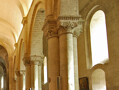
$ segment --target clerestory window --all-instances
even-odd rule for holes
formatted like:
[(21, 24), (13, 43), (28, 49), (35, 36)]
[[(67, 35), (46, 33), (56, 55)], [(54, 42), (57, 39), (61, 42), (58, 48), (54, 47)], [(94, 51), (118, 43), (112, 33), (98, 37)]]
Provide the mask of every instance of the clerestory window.
[(95, 12), (91, 19), (90, 26), (90, 33), (91, 47), (92, 61), (92, 66), (97, 65), (95, 64), (103, 63), (108, 60), (109, 57), (108, 52), (107, 37), (106, 26), (105, 13), (101, 10), (99, 10)]

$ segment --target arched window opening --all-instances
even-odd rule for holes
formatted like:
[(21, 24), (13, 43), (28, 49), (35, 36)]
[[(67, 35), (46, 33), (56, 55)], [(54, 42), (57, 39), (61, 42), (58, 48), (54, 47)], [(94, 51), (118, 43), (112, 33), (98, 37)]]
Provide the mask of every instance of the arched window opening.
[(104, 64), (103, 63), (108, 60), (109, 56), (108, 58), (108, 50), (107, 39), (106, 26), (105, 15), (103, 11), (101, 10), (99, 10), (95, 13), (94, 14), (91, 20), (90, 25), (90, 32), (91, 44), (92, 58), (92, 66), (96, 65), (96, 64), (100, 63)]
[(4, 89), (4, 77), (2, 75), (1, 80), (1, 89)]
[(45, 85), (48, 81), (47, 76), (48, 78), (47, 73), (47, 57), (45, 57), (44, 60), (44, 83)]
[(6, 90), (5, 83), (6, 85), (5, 81), (6, 83), (5, 79), (6, 77), (5, 76), (6, 72), (5, 71), (5, 67), (3, 67), (2, 63), (0, 66), (0, 90)]
[(106, 90), (106, 86), (105, 73), (103, 70), (99, 69), (98, 69), (94, 71), (92, 75), (92, 90)]

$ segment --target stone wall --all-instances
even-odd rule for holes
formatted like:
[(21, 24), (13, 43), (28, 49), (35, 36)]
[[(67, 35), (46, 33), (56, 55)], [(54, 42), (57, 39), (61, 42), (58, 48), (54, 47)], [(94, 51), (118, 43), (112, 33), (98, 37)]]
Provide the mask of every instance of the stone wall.
[[(100, 69), (104, 70), (106, 77), (106, 82), (107, 90), (119, 90), (119, 64), (118, 66), (119, 60), (118, 62), (119, 54), (119, 36), (119, 24), (118, 26), (119, 21), (119, 17), (118, 16), (119, 12), (119, 7), (118, 5), (119, 1), (117, 0), (85, 0), (86, 1), (82, 0), (84, 1), (79, 1), (79, 3), (80, 13), (85, 21), (84, 25), (84, 29), (86, 29), (87, 31), (87, 27), (86, 22), (91, 19), (87, 19), (87, 18), (91, 9), (93, 13), (92, 7), (93, 8), (97, 5), (101, 6), (101, 8), (104, 12), (106, 17), (107, 35), (108, 42), (109, 58), (109, 62), (108, 62), (104, 64), (100, 64), (95, 66), (90, 69), (87, 68), (87, 60), (89, 56), (86, 54), (88, 53), (87, 50), (88, 49), (86, 44), (87, 42), (87, 40), (86, 35), (87, 35), (85, 30), (83, 32), (79, 37), (78, 40), (78, 48), (79, 70), (79, 78), (84, 77), (88, 77), (89, 79), (89, 86), (90, 90), (92, 90), (92, 86), (91, 83), (92, 81), (91, 76), (94, 70), (99, 69)], [(95, 8), (94, 12), (96, 10)]]

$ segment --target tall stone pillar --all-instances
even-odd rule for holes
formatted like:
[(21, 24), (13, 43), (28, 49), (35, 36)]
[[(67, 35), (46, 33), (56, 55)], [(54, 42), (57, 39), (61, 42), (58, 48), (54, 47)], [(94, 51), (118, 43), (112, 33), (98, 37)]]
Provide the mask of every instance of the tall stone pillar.
[[(30, 57), (31, 61), (31, 88), (34, 90), (38, 90), (39, 86), (38, 83), (39, 85), (39, 79), (38, 81), (39, 77), (38, 74), (39, 76), (38, 72), (39, 74), (39, 63), (42, 63), (43, 59), (43, 56), (32, 56)], [(40, 83), (40, 87), (42, 84), (43, 83)]]
[(29, 90), (31, 87), (31, 71), (30, 58), (27, 53), (26, 53), (24, 57), (24, 64), (26, 68), (26, 79), (25, 77), (26, 81), (25, 80), (26, 84), (26, 86), (25, 84), (26, 90)]
[(79, 79), (78, 76), (79, 78), (78, 73), (78, 61), (77, 48), (77, 37), (75, 35), (73, 38), (73, 42), (74, 56), (74, 74), (75, 86), (75, 90), (79, 90)]
[(59, 21), (60, 23), (58, 31), (59, 35), (60, 49), (60, 75), (62, 79), (62, 83), (61, 86), (62, 84), (61, 88), (63, 88), (60, 90), (75, 90), (75, 85), (74, 70), (74, 53), (73, 40), (73, 36), (74, 28), (78, 26), (79, 17), (59, 17)]
[(75, 64), (74, 60), (76, 60), (75, 55), (74, 57), (74, 52), (76, 49), (74, 51), (74, 42), (75, 38), (74, 40), (73, 35), (74, 30), (73, 29), (78, 26), (78, 21), (80, 16), (79, 15), (79, 10), (78, 1), (80, 0), (60, 0), (60, 11), (59, 18), (60, 26), (59, 30), (60, 52), (60, 75), (62, 78), (62, 90), (77, 90), (75, 84), (76, 86), (75, 82), (76, 84), (75, 80), (74, 75), (77, 75), (73, 72), (75, 72), (75, 69), (74, 64)]
[(59, 40), (57, 30), (56, 26), (57, 28), (57, 23), (55, 19), (54, 21), (52, 14), (51, 16), (47, 16), (45, 26), (44, 24), (43, 30), (46, 37), (47, 35), (48, 41), (48, 78), (49, 90), (57, 90), (57, 78), (60, 74), (59, 70), (60, 71), (59, 55)]
[(26, 90), (26, 85), (25, 84), (26, 82), (25, 77), (26, 79), (26, 74), (25, 70), (23, 70), (21, 71), (22, 77), (22, 83), (21, 81), (22, 86), (22, 90)]
[(25, 75), (25, 71), (23, 70), (24, 71), (20, 70), (22, 71), (16, 71), (17, 79), (17, 88), (15, 89), (20, 90), (25, 90), (25, 86), (24, 88), (25, 84), (25, 80), (24, 79)]
[(42, 90), (42, 83), (43, 85), (42, 79), (42, 74), (43, 76), (42, 72), (43, 74), (42, 69), (43, 59), (40, 63), (39, 61), (38, 70), (38, 90)]
[(76, 28), (74, 28), (73, 37), (73, 46), (74, 60), (74, 76), (75, 86), (75, 90), (79, 90), (79, 80), (78, 76), (79, 78), (78, 71), (78, 56), (77, 43), (77, 39), (80, 34), (82, 30), (82, 20), (78, 21), (80, 22)]

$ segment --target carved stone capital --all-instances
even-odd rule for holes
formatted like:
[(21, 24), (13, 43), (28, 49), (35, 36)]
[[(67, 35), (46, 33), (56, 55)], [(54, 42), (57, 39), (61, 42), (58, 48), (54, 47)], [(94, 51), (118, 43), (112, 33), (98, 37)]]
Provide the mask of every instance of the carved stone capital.
[(58, 18), (59, 22), (58, 33), (60, 35), (70, 33), (77, 37), (79, 36), (81, 31), (83, 30), (83, 25), (82, 27), (84, 20), (80, 17), (82, 16), (71, 16), (67, 17), (69, 16), (65, 17), (67, 16), (62, 17), (64, 16)]
[(46, 17), (44, 26), (43, 27), (44, 34), (47, 38), (56, 37), (58, 36), (57, 29), (57, 20), (54, 19), (53, 15), (50, 15)]
[(43, 63), (44, 57), (45, 56), (38, 56), (35, 55), (30, 57), (31, 59), (31, 65), (38, 65), (42, 63)]
[(81, 23), (79, 22), (80, 16), (74, 17), (76, 16), (70, 16), (72, 17), (68, 16), (61, 16), (58, 18), (59, 24), (58, 31), (59, 35), (63, 34), (72, 33), (73, 35), (73, 29), (79, 25), (77, 24)]
[(18, 77), (25, 74), (25, 70), (17, 70), (19, 71), (15, 71), (15, 72)]
[(25, 66), (30, 65), (30, 57), (29, 53), (25, 53), (23, 60)]
[(25, 70), (20, 70), (20, 74), (25, 75), (26, 70), (25, 72)]
[(80, 17), (78, 26), (73, 29), (73, 35), (74, 37), (78, 37), (79, 36), (82, 31), (83, 33), (83, 24), (84, 20), (81, 18)]
[(30, 55), (30, 60), (33, 61), (43, 60), (44, 58), (43, 54), (42, 56), (32, 55), (31, 57)]

